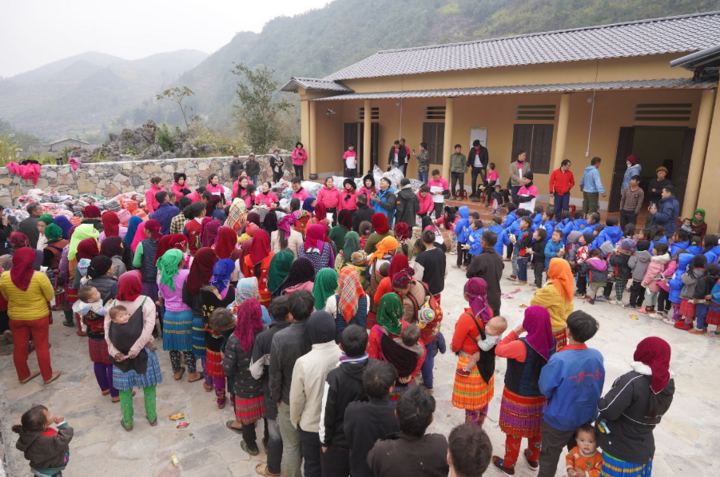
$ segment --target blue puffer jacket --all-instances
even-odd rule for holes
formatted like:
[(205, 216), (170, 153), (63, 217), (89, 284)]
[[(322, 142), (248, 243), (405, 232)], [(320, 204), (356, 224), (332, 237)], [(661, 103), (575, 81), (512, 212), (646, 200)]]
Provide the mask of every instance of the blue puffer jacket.
[(463, 243), (467, 243), (467, 241), (470, 231), (469, 209), (467, 206), (459, 207), (458, 213), (460, 218), (456, 224), (454, 231), (457, 237), (458, 242)]
[(720, 304), (720, 279), (713, 287), (710, 294), (712, 295), (712, 301), (717, 304)]
[(502, 226), (505, 230), (506, 229), (512, 225), (517, 219), (516, 211), (514, 210), (507, 215), (505, 220)]
[(552, 235), (555, 229), (555, 221), (551, 219), (543, 223), (539, 224), (538, 228), (544, 228), (546, 231), (547, 235), (545, 241), (546, 243), (550, 241), (551, 241)]
[(681, 300), (680, 298), (680, 294), (683, 284), (681, 278), (685, 272), (692, 260), (693, 255), (688, 253), (689, 254), (680, 254), (678, 262), (678, 267), (673, 278), (668, 281), (669, 287), (669, 299), (672, 303), (679, 304)]
[(686, 250), (692, 255), (702, 254), (703, 252), (703, 247), (698, 245), (689, 245)]
[(542, 214), (540, 213), (535, 213), (531, 216), (533, 225), (533, 230), (542, 223)]
[(563, 246), (561, 242), (556, 243), (551, 240), (546, 243), (544, 251), (545, 257), (545, 269), (547, 270), (550, 265), (550, 260), (553, 258), (559, 258), (558, 253)]
[(619, 226), (610, 226), (604, 228), (596, 238), (593, 242), (591, 249), (600, 247), (600, 245), (609, 240), (614, 247), (623, 237), (623, 232)]
[(677, 242), (673, 243), (670, 247), (670, 254), (671, 258), (674, 258), (676, 253), (680, 250), (687, 250), (689, 246), (689, 241), (684, 241), (686, 242)]
[(497, 241), (494, 247), (497, 253), (502, 256), (504, 248), (503, 236), (505, 232), (501, 225), (490, 225), (487, 230), (495, 232), (497, 236)]
[(479, 255), (482, 251), (481, 238), (484, 228), (479, 228), (481, 229), (475, 230), (471, 229), (468, 238), (468, 242), (467, 242), (470, 246), (469, 255), (474, 256)]

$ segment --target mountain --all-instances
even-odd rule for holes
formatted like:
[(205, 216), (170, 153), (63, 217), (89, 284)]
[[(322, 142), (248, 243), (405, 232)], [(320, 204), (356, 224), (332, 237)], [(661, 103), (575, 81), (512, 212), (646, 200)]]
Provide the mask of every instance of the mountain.
[(180, 75), (196, 66), (209, 56), (205, 53), (195, 50), (181, 50), (151, 56), (137, 60), (127, 60), (97, 52), (88, 52), (51, 63), (31, 71), (0, 81), (0, 115), (18, 129), (35, 133), (50, 138), (79, 135), (83, 138), (101, 138), (111, 121), (131, 105), (139, 104), (176, 80)]

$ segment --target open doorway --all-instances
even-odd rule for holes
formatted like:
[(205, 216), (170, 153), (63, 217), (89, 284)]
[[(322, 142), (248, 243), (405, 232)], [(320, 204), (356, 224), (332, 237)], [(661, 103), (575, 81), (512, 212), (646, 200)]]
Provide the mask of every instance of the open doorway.
[(655, 172), (657, 168), (663, 166), (668, 169), (667, 177), (677, 189), (676, 197), (682, 207), (695, 132), (695, 129), (684, 127), (666, 127), (639, 126), (620, 128), (620, 133), (613, 177), (609, 207), (609, 212), (618, 212), (620, 202), (620, 189), (626, 168), (625, 160), (631, 153), (639, 157), (642, 168), (642, 176), (641, 186), (646, 192), (646, 203), (648, 198), (647, 187), (650, 181), (656, 176)]

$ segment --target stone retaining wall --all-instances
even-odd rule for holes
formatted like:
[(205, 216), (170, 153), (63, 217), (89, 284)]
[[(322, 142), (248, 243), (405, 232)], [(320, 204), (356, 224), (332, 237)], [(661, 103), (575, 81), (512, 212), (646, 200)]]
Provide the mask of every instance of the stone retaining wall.
[[(174, 172), (182, 172), (186, 174), (189, 187), (194, 190), (198, 186), (207, 184), (207, 177), (216, 172), (225, 188), (231, 188), (236, 178), (230, 178), (230, 165), (233, 157), (212, 157), (210, 158), (197, 158), (88, 163), (81, 164), (75, 172), (70, 165), (43, 165), (37, 185), (18, 176), (11, 174), (6, 167), (0, 167), (0, 206), (11, 207), (15, 199), (33, 189), (41, 189), (45, 191), (54, 191), (74, 196), (81, 193), (89, 193), (112, 197), (123, 192), (135, 191), (144, 193), (150, 187), (150, 177), (161, 176), (168, 191), (172, 184)], [(269, 165), (269, 156), (264, 156), (257, 159), (261, 164), (261, 180), (272, 180), (272, 174)], [(285, 179), (291, 178), (292, 162), (289, 155), (282, 155), (285, 163)], [(242, 156), (241, 161), (245, 161), (248, 157)]]

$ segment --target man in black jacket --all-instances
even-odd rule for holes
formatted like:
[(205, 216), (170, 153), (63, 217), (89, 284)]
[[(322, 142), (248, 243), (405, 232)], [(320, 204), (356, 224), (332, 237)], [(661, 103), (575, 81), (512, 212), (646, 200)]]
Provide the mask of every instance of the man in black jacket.
[(396, 195), (395, 219), (395, 223), (403, 222), (408, 225), (410, 232), (415, 225), (419, 208), (419, 200), (417, 196), (412, 190), (409, 179), (403, 178), (400, 182), (400, 186), (401, 188)]
[(367, 197), (364, 193), (357, 196), (356, 201), (358, 208), (353, 215), (353, 229), (355, 232), (359, 232), (359, 224), (365, 221), (372, 223), (372, 217), (375, 213), (374, 209), (369, 207), (367, 204)]
[(39, 218), (42, 214), (42, 206), (38, 203), (29, 203), (25, 210), (31, 215), (18, 224), (18, 232), (25, 234), (28, 238), (31, 248), (35, 249), (39, 238), (38, 222)]
[(309, 352), (311, 346), (305, 335), (306, 320), (314, 310), (314, 299), (311, 293), (305, 290), (300, 290), (292, 294), (288, 299), (289, 316), (292, 321), (292, 325), (278, 332), (272, 339), (269, 369), (269, 388), (272, 402), (278, 407), (278, 421), (286, 459), (286, 474), (290, 477), (301, 477), (301, 444), (299, 430), (290, 422), (290, 412), (289, 399), (293, 370), (297, 359)]
[(340, 342), (343, 353), (340, 366), (331, 371), (327, 377), (322, 401), (324, 405), (323, 418), (320, 422), (319, 434), (323, 452), (322, 463), (324, 477), (347, 477), (350, 473), (350, 453), (348, 441), (344, 431), (344, 418), (346, 409), (351, 402), (358, 401), (366, 395), (363, 383), (363, 373), (369, 361), (366, 352), (368, 337), (366, 330), (358, 325), (350, 325), (341, 334)]
[(230, 179), (233, 181), (237, 180), (241, 172), (245, 169), (244, 164), (240, 160), (239, 156), (237, 154), (233, 156), (233, 159), (230, 165)]
[(388, 170), (393, 167), (400, 169), (403, 173), (403, 175), (406, 175), (407, 161), (408, 163), (407, 149), (401, 145), (399, 140), (394, 141), (394, 145), (390, 148), (388, 160)]
[(481, 186), (485, 185), (486, 170), (489, 162), (489, 156), (487, 148), (482, 146), (479, 140), (476, 139), (473, 143), (473, 148), (471, 148), (468, 154), (466, 169), (466, 174), (471, 169), (471, 195), (473, 202), (479, 202), (480, 189), (476, 187), (478, 174), (480, 176)]
[(258, 182), (259, 177), (261, 170), (261, 166), (259, 162), (255, 158), (255, 154), (250, 152), (248, 160), (245, 164), (245, 168), (248, 176), (252, 183), (257, 189), (260, 186)]
[(484, 279), (487, 284), (487, 296), (488, 302), (493, 310), (493, 316), (499, 316), (500, 312), (501, 298), (501, 289), (500, 282), (504, 266), (502, 258), (495, 250), (494, 247), (497, 242), (497, 236), (494, 232), (487, 230), (481, 236), (481, 243), (483, 252), (473, 258), (467, 270), (466, 275), (468, 279), (475, 277)]

